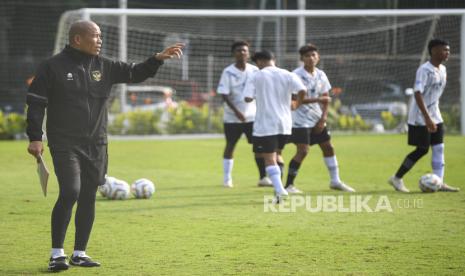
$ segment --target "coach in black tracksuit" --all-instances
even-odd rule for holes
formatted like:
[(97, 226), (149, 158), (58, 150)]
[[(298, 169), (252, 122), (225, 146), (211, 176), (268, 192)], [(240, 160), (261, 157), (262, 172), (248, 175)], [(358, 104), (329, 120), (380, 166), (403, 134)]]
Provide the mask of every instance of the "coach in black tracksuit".
[(45, 112), (47, 109), (47, 120), (46, 125), (48, 144), (50, 149), (59, 185), (59, 196), (53, 210), (51, 222), (52, 248), (49, 269), (54, 271), (67, 269), (68, 265), (63, 248), (66, 231), (71, 217), (74, 204), (78, 201), (75, 217), (76, 230), (73, 256), (69, 259), (71, 264), (82, 266), (99, 266), (98, 262), (92, 261), (85, 253), (95, 214), (95, 200), (97, 187), (105, 182), (104, 176), (107, 169), (107, 103), (113, 83), (137, 83), (154, 76), (165, 59), (181, 56), (183, 44), (178, 43), (138, 64), (129, 64), (122, 62), (115, 62), (99, 56), (102, 42), (100, 28), (92, 21), (78, 21), (71, 26), (69, 33), (69, 43), (63, 51), (47, 60), (40, 65), (27, 95), (28, 110), (27, 115), (27, 132), (30, 141), (28, 152), (37, 158), (43, 152), (42, 135), (42, 124)]

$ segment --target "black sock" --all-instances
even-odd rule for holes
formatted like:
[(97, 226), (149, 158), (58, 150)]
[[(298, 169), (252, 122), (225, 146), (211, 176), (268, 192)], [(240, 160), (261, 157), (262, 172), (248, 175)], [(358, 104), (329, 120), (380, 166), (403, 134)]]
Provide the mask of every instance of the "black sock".
[(255, 158), (256, 164), (258, 168), (260, 176), (260, 179), (264, 178), (266, 175), (265, 163), (264, 158), (260, 157), (261, 158)]
[(415, 150), (408, 154), (399, 168), (395, 175), (396, 177), (400, 179), (401, 178), (414, 166), (416, 162), (426, 154), (427, 154), (428, 150), (427, 148), (418, 148), (418, 146)]
[(281, 180), (283, 178), (284, 168), (284, 163), (278, 161), (277, 164), (279, 166), (281, 173)]
[(285, 188), (290, 187), (288, 186), (293, 185), (295, 177), (297, 176), (299, 168), (300, 168), (301, 164), (293, 159), (292, 159), (289, 164), (288, 171), (287, 179)]

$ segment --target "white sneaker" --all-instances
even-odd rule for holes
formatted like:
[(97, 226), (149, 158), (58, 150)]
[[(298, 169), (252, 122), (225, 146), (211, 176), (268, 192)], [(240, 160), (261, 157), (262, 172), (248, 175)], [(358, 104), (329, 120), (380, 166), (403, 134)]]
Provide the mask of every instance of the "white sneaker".
[(459, 192), (460, 190), (460, 188), (450, 186), (445, 183), (443, 183), (439, 189), (438, 191), (449, 192)]
[(286, 190), (289, 194), (302, 194), (303, 192), (295, 187), (294, 185), (291, 185), (287, 187)]
[(330, 185), (330, 187), (331, 189), (343, 191), (348, 192), (355, 192), (355, 189), (354, 189), (343, 182), (342, 181), (336, 182), (332, 182), (331, 180)]
[(272, 187), (273, 185), (270, 178), (266, 176), (264, 177), (258, 181), (257, 185), (260, 187)]
[(396, 176), (393, 176), (389, 178), (388, 183), (392, 186), (393, 186), (396, 191), (407, 193), (410, 192), (405, 186), (402, 179), (397, 178)]
[(233, 188), (233, 186), (232, 179), (229, 180), (223, 183), (223, 186), (226, 188)]

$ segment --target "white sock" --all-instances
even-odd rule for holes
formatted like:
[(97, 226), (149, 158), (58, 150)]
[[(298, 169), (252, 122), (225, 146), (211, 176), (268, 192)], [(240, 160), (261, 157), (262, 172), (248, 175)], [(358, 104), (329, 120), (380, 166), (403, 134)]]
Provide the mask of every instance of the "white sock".
[(226, 183), (231, 180), (232, 180), (232, 172), (234, 161), (233, 159), (223, 159), (223, 163), (224, 179), (224, 183)]
[(64, 249), (62, 248), (52, 248), (51, 251), (51, 257), (54, 258), (65, 256)]
[(341, 180), (339, 176), (338, 163), (335, 155), (333, 156), (324, 158), (324, 161), (328, 170), (331, 180), (331, 182), (337, 182), (337, 183), (341, 182)]
[(282, 184), (281, 177), (281, 171), (279, 166), (277, 165), (270, 165), (272, 166), (267, 166), (266, 169), (267, 174), (271, 180), (272, 183), (277, 194), (282, 195), (282, 194), (287, 195), (287, 191), (284, 188)]
[(86, 251), (74, 250), (73, 255), (74, 257), (78, 256), (83, 257), (87, 256), (85, 252)]
[(432, 165), (433, 173), (441, 178), (441, 180), (443, 179), (444, 175), (445, 166), (444, 153), (444, 145), (442, 142), (441, 144), (433, 145), (432, 148)]

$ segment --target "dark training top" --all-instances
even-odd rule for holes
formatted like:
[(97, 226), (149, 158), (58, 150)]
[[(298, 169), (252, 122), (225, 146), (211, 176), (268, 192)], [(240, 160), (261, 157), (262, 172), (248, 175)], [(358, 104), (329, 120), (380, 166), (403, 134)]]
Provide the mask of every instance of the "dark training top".
[(136, 64), (130, 64), (122, 62), (117, 62), (98, 56), (89, 55), (67, 45), (62, 52), (44, 61), (39, 67), (35, 77), (29, 88), (27, 99), (28, 110), (27, 115), (27, 134), (30, 141), (41, 141), (43, 133), (42, 126), (45, 111), (47, 107), (46, 131), (49, 146), (65, 146), (81, 144), (107, 144), (107, 103), (113, 83), (139, 83), (155, 75), (158, 69), (163, 63), (152, 56), (144, 62)]

